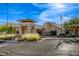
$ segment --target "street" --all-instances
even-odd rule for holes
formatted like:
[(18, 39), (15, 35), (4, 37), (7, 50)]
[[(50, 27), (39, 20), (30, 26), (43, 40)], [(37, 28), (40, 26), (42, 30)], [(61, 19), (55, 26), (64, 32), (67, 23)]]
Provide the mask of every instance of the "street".
[(79, 56), (79, 42), (75, 43), (77, 42), (73, 42), (67, 43), (63, 41), (62, 42), (58, 47), (56, 50), (55, 48), (59, 41), (58, 38), (56, 41), (55, 37), (53, 40), (53, 37), (50, 41), (50, 39), (46, 39), (41, 41), (33, 42), (26, 42), (28, 41), (22, 42), (7, 42), (8, 44), (4, 46), (0, 47), (0, 55), (3, 56), (66, 56), (64, 55), (69, 56)]

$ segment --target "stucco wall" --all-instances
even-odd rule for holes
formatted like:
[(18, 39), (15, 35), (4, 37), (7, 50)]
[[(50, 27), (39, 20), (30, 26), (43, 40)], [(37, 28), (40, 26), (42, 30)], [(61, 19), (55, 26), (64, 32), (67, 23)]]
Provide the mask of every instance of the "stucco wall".
[[(35, 27), (35, 23), (27, 22), (25, 23), (21, 23), (19, 27), (20, 34), (21, 32), (22, 34), (22, 30), (21, 26), (25, 26), (27, 29), (23, 32), (26, 33), (31, 33), (32, 31), (32, 33), (36, 32)], [(32, 29), (32, 27), (33, 27), (33, 28)]]
[[(61, 28), (58, 27), (54, 25), (45, 23), (43, 26), (45, 30), (52, 31), (56, 31), (58, 36), (60, 33), (61, 35)], [(62, 32), (63, 33), (64, 33), (63, 29)]]

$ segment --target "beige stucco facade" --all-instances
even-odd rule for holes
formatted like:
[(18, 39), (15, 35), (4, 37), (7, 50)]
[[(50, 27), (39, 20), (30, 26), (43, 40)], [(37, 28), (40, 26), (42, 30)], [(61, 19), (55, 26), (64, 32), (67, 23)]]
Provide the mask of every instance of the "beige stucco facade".
[(36, 31), (35, 26), (37, 25), (33, 22), (20, 22), (18, 27), (16, 29), (16, 34), (18, 30), (19, 34), (31, 33), (35, 33)]
[(63, 28), (62, 30), (61, 27), (62, 26), (58, 26), (58, 25), (53, 23), (47, 22), (48, 23), (44, 23), (43, 26), (45, 30), (50, 32), (51, 31), (52, 31), (56, 32), (56, 35), (62, 34), (61, 33), (61, 29), (62, 31), (62, 33), (64, 33)]
[(20, 23), (19, 30), (21, 34), (30, 33), (34, 33), (35, 31), (35, 23), (30, 22), (26, 22), (24, 23)]

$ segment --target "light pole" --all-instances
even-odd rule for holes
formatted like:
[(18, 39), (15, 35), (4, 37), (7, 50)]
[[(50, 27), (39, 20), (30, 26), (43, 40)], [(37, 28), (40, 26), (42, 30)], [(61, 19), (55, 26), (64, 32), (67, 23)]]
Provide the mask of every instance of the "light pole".
[(8, 3), (6, 3), (6, 10), (7, 8), (6, 13), (6, 26), (7, 28), (6, 33), (6, 37), (7, 39), (8, 29)]
[(62, 21), (63, 17), (62, 19), (62, 14), (60, 14), (60, 19), (61, 31), (60, 37), (61, 35), (61, 37), (58, 43), (55, 48), (56, 50), (61, 43), (62, 37)]
[(57, 45), (56, 44), (56, 48), (61, 44), (62, 36), (62, 29), (63, 31), (62, 26), (62, 21), (63, 19), (62, 14), (64, 10), (65, 7), (64, 4), (57, 4), (56, 6), (58, 10), (59, 15), (60, 14), (59, 18), (60, 16), (60, 22), (61, 30), (60, 28), (61, 32), (60, 36), (61, 36), (59, 41)]
[(61, 28), (61, 35), (62, 33), (62, 14), (60, 14), (60, 18)]
[[(8, 3), (6, 3), (6, 8), (7, 10), (6, 13), (7, 13), (7, 15), (6, 15), (6, 24), (8, 29)], [(7, 34), (7, 31), (6, 34)], [(7, 29), (7, 30), (9, 30)]]

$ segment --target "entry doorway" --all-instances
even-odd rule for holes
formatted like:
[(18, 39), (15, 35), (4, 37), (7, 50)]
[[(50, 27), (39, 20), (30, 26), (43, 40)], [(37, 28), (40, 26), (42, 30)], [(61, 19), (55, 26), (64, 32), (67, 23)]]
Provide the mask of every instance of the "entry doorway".
[(21, 26), (21, 28), (22, 34), (26, 33), (27, 29), (27, 26)]

